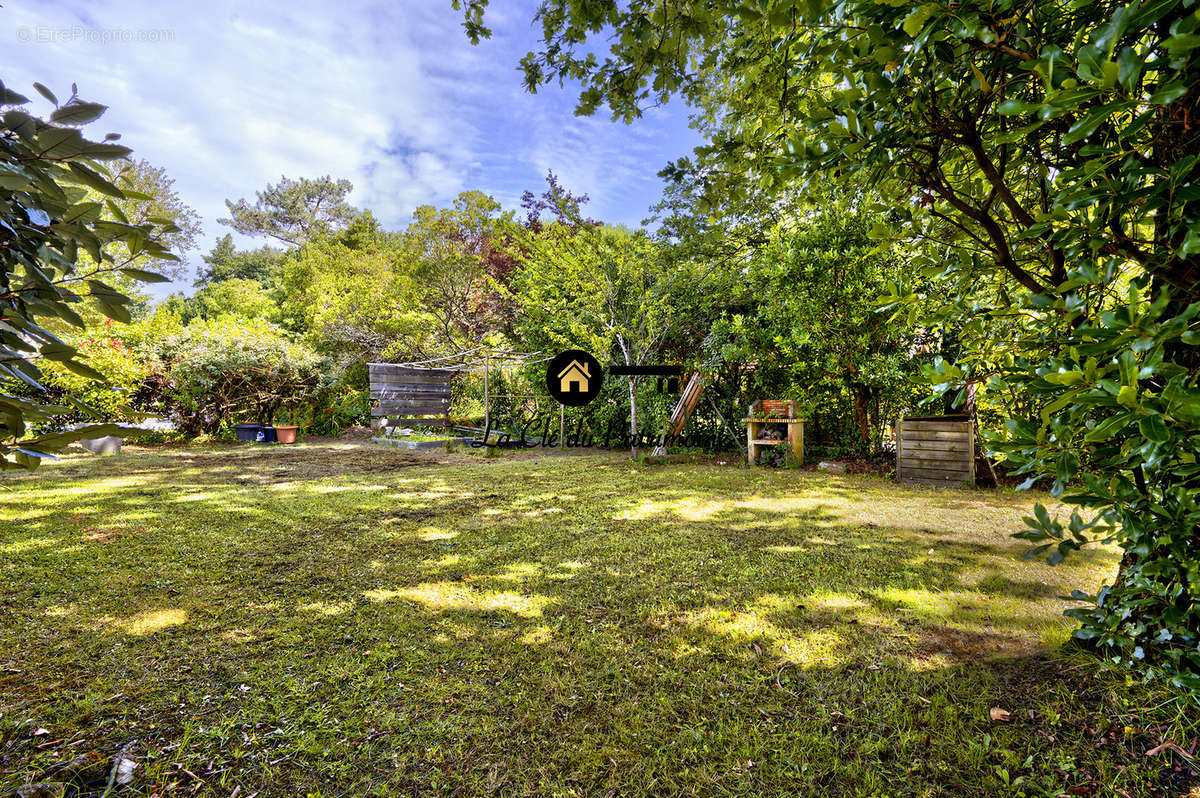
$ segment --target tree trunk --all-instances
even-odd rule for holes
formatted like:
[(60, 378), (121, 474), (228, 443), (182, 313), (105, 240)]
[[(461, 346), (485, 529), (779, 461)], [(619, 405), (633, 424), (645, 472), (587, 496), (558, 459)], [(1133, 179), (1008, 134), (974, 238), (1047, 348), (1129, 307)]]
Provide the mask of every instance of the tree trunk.
[(628, 378), (630, 405), (630, 430), (631, 460), (637, 460), (637, 422), (636, 399), (635, 383), (636, 377), (631, 375)]

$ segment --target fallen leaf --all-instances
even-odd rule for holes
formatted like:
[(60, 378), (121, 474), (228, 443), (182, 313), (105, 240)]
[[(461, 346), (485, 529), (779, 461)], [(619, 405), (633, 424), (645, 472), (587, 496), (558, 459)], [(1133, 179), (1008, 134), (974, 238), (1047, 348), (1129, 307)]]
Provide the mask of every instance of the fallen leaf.
[(1157, 746), (1147, 751), (1145, 756), (1156, 756), (1168, 750), (1175, 752), (1184, 758), (1190, 761), (1194, 760), (1193, 756), (1181, 747), (1175, 743), (1170, 741), (1164, 741)]
[(1009, 721), (1011, 717), (1011, 713), (1008, 711), (998, 707), (994, 707), (990, 709), (989, 715), (992, 721), (1001, 721), (1005, 722)]
[(760, 646), (756, 643), (752, 643), (752, 646), (755, 652), (758, 656), (762, 656), (762, 650)]
[(33, 736), (43, 736), (51, 734), (47, 728), (39, 727), (33, 732)]

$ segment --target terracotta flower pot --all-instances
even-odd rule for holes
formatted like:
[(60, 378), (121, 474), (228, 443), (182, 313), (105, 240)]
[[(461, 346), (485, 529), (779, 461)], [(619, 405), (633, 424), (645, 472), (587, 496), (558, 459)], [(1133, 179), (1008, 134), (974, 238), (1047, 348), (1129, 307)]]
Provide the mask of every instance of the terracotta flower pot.
[(298, 426), (294, 425), (276, 425), (275, 429), (278, 443), (283, 444), (290, 444), (296, 442)]

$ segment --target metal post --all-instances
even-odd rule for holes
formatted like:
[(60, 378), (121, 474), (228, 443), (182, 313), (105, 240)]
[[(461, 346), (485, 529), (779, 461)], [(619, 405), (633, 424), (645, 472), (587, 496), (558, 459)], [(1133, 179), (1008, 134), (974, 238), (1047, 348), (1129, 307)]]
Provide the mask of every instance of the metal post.
[(485, 352), (485, 415), (484, 426), (486, 430), (489, 424), (490, 416), (489, 378), (490, 366), (490, 355)]
[(565, 448), (566, 444), (565, 435), (565, 405), (560, 405), (560, 440), (559, 444), (560, 448)]

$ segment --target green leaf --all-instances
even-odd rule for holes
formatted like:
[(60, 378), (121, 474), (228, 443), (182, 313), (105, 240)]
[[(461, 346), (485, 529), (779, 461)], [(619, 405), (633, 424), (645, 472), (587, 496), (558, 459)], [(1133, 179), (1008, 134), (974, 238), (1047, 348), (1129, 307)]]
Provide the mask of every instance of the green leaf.
[(106, 196), (125, 200), (126, 196), (123, 191), (97, 172), (82, 164), (73, 161), (68, 164), (71, 174), (79, 183), (95, 190)]
[(1074, 370), (1070, 371), (1052, 372), (1043, 376), (1044, 380), (1052, 384), (1068, 386), (1077, 384), (1085, 379), (1082, 371)]
[(1152, 441), (1158, 443), (1166, 443), (1170, 438), (1170, 434), (1161, 416), (1156, 414), (1145, 416), (1139, 420), (1139, 429), (1143, 436)]
[(50, 120), (55, 123), (67, 125), (83, 125), (96, 120), (107, 110), (107, 106), (101, 104), (81, 101), (74, 101), (62, 107), (51, 113)]
[(1110, 439), (1118, 432), (1125, 428), (1131, 419), (1129, 415), (1118, 415), (1103, 422), (1093, 429), (1088, 432), (1084, 437), (1085, 441), (1094, 443), (1106, 441)]
[(56, 342), (47, 344), (41, 347), (39, 351), (42, 356), (48, 359), (58, 361), (66, 361), (71, 359), (78, 355), (78, 350), (64, 343)]
[(36, 134), (34, 138), (34, 145), (40, 157), (51, 159), (65, 159), (77, 157), (83, 153), (86, 143), (79, 131), (72, 128), (48, 127)]
[(1126, 385), (1119, 390), (1117, 397), (1117, 402), (1122, 405), (1129, 407), (1137, 407), (1137, 402), (1138, 390), (1136, 386)]
[(143, 282), (154, 283), (170, 282), (171, 278), (155, 272), (130, 267), (126, 267), (119, 270)]
[(911, 12), (904, 20), (902, 24), (903, 30), (911, 37), (915, 38), (922, 30), (929, 19), (936, 9), (936, 6), (932, 4), (924, 4)]
[(63, 214), (62, 221), (66, 223), (86, 223), (98, 217), (102, 209), (100, 204), (95, 202), (83, 202), (72, 206)]
[(74, 360), (62, 360), (62, 366), (76, 374), (91, 379), (99, 381), (105, 381), (107, 377), (95, 369), (87, 365)]
[(50, 89), (38, 82), (34, 82), (32, 85), (43, 97), (56, 106), (59, 104), (56, 97)]

